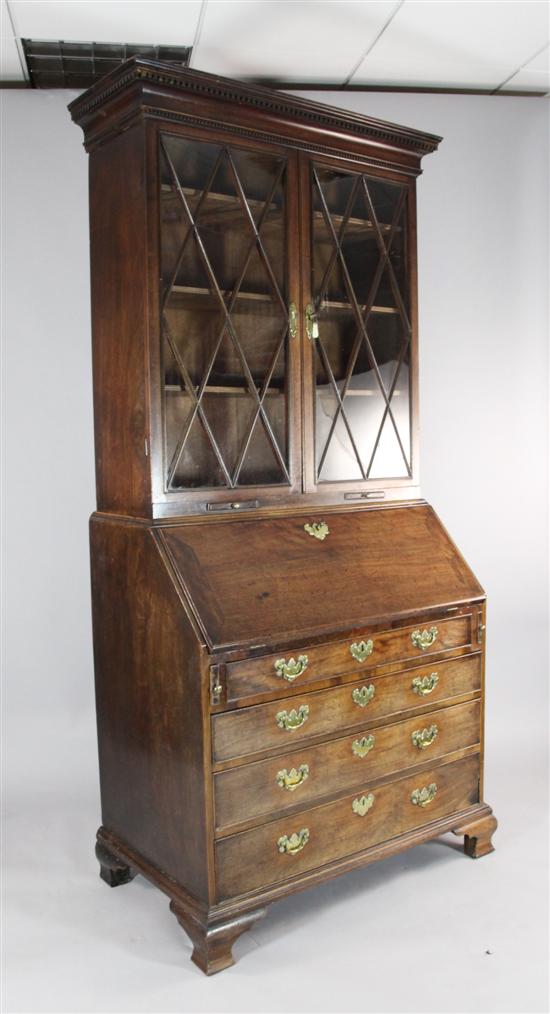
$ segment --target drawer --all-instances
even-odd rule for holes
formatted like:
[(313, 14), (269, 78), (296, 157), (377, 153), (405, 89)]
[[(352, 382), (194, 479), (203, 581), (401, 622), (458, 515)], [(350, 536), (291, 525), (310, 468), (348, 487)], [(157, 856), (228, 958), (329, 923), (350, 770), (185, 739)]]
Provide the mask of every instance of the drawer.
[(239, 701), (261, 693), (280, 696), (295, 687), (302, 687), (343, 673), (368, 671), (395, 662), (421, 659), (474, 644), (474, 622), (478, 613), (469, 613), (450, 619), (438, 619), (389, 630), (362, 634), (339, 641), (297, 649), (292, 652), (274, 654), (227, 664), (226, 670), (227, 702)]
[(217, 891), (218, 901), (239, 895), (292, 878), (340, 858), (363, 850), (437, 819), (465, 809), (479, 801), (479, 758), (477, 754), (455, 762), (440, 765), (371, 790), (367, 779), (351, 794), (334, 802), (303, 811), (218, 841), (215, 846)]
[(381, 677), (373, 677), (326, 690), (300, 694), (294, 697), (212, 716), (213, 760), (217, 763), (273, 749), (286, 750), (313, 737), (336, 733), (347, 728), (362, 725), (366, 722), (477, 691), (481, 685), (481, 656), (477, 654), (423, 666)]
[(222, 833), (243, 823), (265, 818), (272, 813), (293, 809), (328, 796), (340, 793), (369, 779), (379, 778), (480, 743), (480, 701), (471, 702), (423, 714), (401, 722), (376, 728), (370, 733), (367, 725), (346, 736), (308, 749), (302, 746), (276, 757), (236, 767), (214, 775), (216, 832)]

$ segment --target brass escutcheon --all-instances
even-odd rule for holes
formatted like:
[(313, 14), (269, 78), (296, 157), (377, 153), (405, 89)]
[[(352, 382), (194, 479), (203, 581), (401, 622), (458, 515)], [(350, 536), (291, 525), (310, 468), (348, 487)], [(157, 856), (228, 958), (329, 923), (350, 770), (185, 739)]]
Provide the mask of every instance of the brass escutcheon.
[(297, 315), (297, 309), (295, 303), (291, 302), (289, 306), (289, 315), (288, 319), (289, 327), (289, 334), (291, 338), (296, 338), (298, 332)]
[(366, 641), (354, 642), (350, 645), (349, 649), (352, 656), (356, 661), (361, 662), (365, 661), (372, 653), (374, 646), (373, 641), (369, 639)]
[(364, 709), (373, 698), (375, 694), (375, 688), (372, 684), (368, 686), (366, 685), (359, 688), (354, 688), (352, 692), (352, 701)]
[(329, 527), (326, 522), (315, 522), (310, 524), (308, 523), (304, 524), (304, 530), (311, 536), (323, 542), (330, 533)]
[(374, 801), (374, 795), (370, 793), (354, 799), (352, 803), (352, 809), (354, 813), (360, 816), (365, 816), (368, 811), (372, 808)]
[(319, 336), (319, 327), (316, 313), (313, 305), (310, 302), (305, 309), (305, 320), (307, 337), (311, 340), (316, 340)]

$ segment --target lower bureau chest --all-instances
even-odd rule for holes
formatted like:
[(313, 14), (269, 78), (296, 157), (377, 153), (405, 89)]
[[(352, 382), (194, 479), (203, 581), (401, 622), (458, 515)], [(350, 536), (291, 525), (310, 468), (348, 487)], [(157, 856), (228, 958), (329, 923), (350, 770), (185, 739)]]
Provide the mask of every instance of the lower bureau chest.
[[(310, 583), (291, 580), (295, 609), (287, 600), (290, 572), (271, 556), (280, 571), (268, 581), (261, 573), (253, 596), (245, 573), (234, 571), (234, 594), (228, 605), (216, 580), (226, 563), (222, 551), (228, 532), (240, 554), (247, 545), (248, 524), (223, 526), (223, 545), (211, 550), (216, 524), (176, 526), (162, 537), (138, 525), (93, 524), (94, 631), (103, 824), (97, 846), (103, 880), (115, 887), (141, 871), (170, 896), (172, 909), (194, 942), (194, 959), (209, 973), (231, 963), (231, 943), (276, 899), (451, 831), (462, 834), (469, 856), (489, 853), (496, 822), (483, 798), (484, 601), (476, 592), (464, 600), (461, 583), (453, 584), (459, 563), (450, 546), (434, 556), (434, 523), (428, 516), (424, 542), (410, 541), (411, 576), (403, 584), (401, 559), (381, 565), (371, 554), (390, 551), (365, 536), (360, 554), (364, 565), (372, 558), (361, 585), (354, 576), (358, 528), (370, 518), (351, 516), (327, 521), (333, 540), (322, 544), (305, 533), (303, 518), (277, 523), (287, 551), (315, 570), (322, 596), (312, 604)], [(419, 599), (418, 585), (428, 560), (434, 573), (449, 572), (448, 591), (438, 599)], [(345, 575), (346, 602), (331, 583), (335, 571)], [(358, 623), (345, 617), (347, 605), (364, 610)], [(375, 611), (392, 596), (396, 607), (381, 613)], [(394, 526), (405, 522), (397, 511), (386, 515)], [(317, 616), (325, 619), (324, 633), (312, 626)]]
[(480, 802), (483, 652), (479, 636), (481, 612), (466, 609), (453, 618), (437, 617), (432, 621), (412, 623), (393, 629), (361, 632), (361, 636), (227, 665), (224, 671), (226, 710), (215, 708), (211, 718), (212, 800), (216, 894), (218, 902), (287, 882), (397, 839)]

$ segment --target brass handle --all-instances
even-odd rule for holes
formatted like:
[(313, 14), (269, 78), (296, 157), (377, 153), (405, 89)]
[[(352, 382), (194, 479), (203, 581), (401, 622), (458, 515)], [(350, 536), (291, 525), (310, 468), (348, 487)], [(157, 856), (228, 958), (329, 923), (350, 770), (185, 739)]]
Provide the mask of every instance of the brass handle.
[(288, 319), (289, 333), (291, 338), (296, 338), (298, 332), (297, 315), (297, 309), (295, 303), (291, 302), (289, 306), (289, 315)]
[(276, 723), (279, 728), (290, 731), (301, 727), (308, 719), (310, 710), (308, 705), (302, 705), (297, 709), (291, 709), (290, 712), (285, 711), (281, 711), (276, 714)]
[(311, 536), (323, 542), (330, 532), (328, 525), (324, 522), (316, 522), (311, 524), (307, 523), (303, 526), (305, 531)]
[(293, 855), (301, 851), (309, 841), (310, 833), (308, 828), (304, 828), (288, 836), (284, 835), (279, 838), (277, 842), (278, 852)]
[(292, 792), (305, 782), (309, 775), (309, 766), (306, 764), (301, 764), (299, 769), (293, 768), (288, 772), (284, 769), (278, 772), (276, 777), (276, 781), (279, 787)]
[(364, 708), (373, 698), (375, 694), (375, 687), (371, 683), (371, 685), (353, 689), (352, 694), (352, 700), (360, 707)]
[(314, 307), (310, 302), (305, 309), (306, 332), (309, 339), (314, 340), (319, 337), (319, 329), (317, 317)]
[(416, 630), (412, 632), (411, 637), (412, 642), (415, 647), (425, 650), (433, 645), (438, 635), (438, 628), (434, 626), (427, 630)]
[(371, 733), (369, 736), (365, 736), (359, 739), (354, 740), (352, 744), (352, 752), (356, 757), (364, 758), (375, 745), (375, 737)]
[(355, 642), (350, 645), (349, 649), (352, 656), (356, 661), (361, 662), (365, 661), (372, 653), (374, 645), (372, 640)]
[(299, 655), (297, 660), (292, 657), (288, 661), (281, 659), (275, 661), (274, 666), (278, 676), (283, 677), (287, 682), (292, 682), (306, 670), (308, 662), (308, 655)]
[(430, 804), (435, 798), (437, 791), (437, 787), (436, 783), (430, 783), (430, 785), (415, 789), (411, 794), (411, 804), (424, 807)]
[(429, 728), (413, 731), (412, 736), (411, 736), (413, 745), (419, 749), (424, 750), (433, 744), (438, 734), (438, 728), (436, 724), (432, 724)]
[(370, 793), (354, 799), (352, 803), (352, 809), (354, 813), (360, 816), (365, 816), (368, 811), (372, 808), (374, 801), (374, 795)]
[(412, 681), (411, 685), (413, 692), (421, 696), (425, 696), (431, 693), (437, 685), (439, 680), (438, 674), (435, 672), (423, 677), (415, 677)]

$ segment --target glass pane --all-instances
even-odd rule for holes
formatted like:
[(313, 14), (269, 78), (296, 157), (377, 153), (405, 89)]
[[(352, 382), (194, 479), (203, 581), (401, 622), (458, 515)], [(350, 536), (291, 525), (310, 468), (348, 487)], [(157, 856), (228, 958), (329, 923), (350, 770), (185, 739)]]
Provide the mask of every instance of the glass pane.
[(315, 341), (316, 427), (316, 461), (318, 481), (355, 481), (368, 478), (405, 477), (410, 474), (410, 441), (408, 348), (410, 340), (409, 303), (406, 264), (406, 187), (358, 173), (318, 166), (313, 169), (312, 231), (313, 237), (312, 294), (320, 335)]
[(161, 312), (162, 316), (166, 477), (166, 489), (289, 483), (287, 446), (288, 410), (286, 366), (288, 314), (284, 192), (286, 167), (280, 157), (163, 135), (160, 153), (161, 203)]
[(273, 446), (267, 437), (265, 428), (259, 419), (254, 428), (239, 477), (239, 485), (244, 486), (254, 485), (259, 481), (264, 484), (277, 484), (283, 481), (282, 468), (273, 450)]
[(264, 404), (265, 413), (282, 456), (286, 461), (287, 435), (287, 423), (284, 394), (285, 386), (284, 363), (284, 347), (282, 347), (275, 359), (270, 381), (265, 392)]
[(176, 468), (172, 482), (174, 488), (188, 488), (201, 487), (207, 484), (211, 486), (223, 486), (225, 482), (223, 473), (213, 451), (211, 443), (199, 418), (195, 418), (191, 425), (184, 447), (178, 459)]

